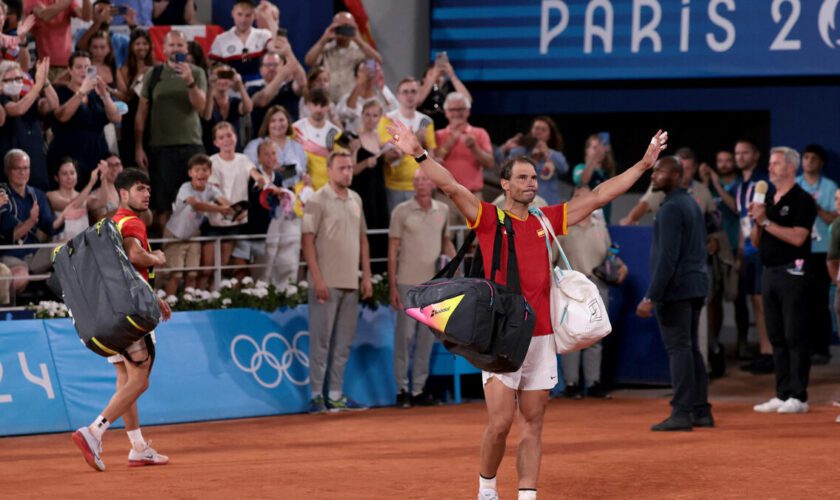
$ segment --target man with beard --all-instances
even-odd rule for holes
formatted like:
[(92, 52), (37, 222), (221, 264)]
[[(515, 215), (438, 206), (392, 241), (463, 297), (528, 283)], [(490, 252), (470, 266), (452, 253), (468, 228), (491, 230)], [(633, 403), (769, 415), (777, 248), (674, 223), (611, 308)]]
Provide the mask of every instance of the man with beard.
[[(772, 347), (767, 335), (763, 302), (761, 293), (762, 287), (762, 263), (758, 248), (752, 244), (750, 236), (754, 223), (748, 214), (748, 206), (754, 195), (756, 183), (760, 181), (769, 182), (767, 172), (758, 168), (760, 153), (755, 144), (749, 140), (741, 139), (735, 144), (735, 162), (740, 173), (740, 177), (730, 191), (733, 196), (740, 223), (740, 230), (738, 255), (740, 264), (739, 301), (749, 299), (752, 305), (759, 342), (759, 354), (748, 364), (741, 368), (754, 374), (766, 374), (773, 373), (773, 362)], [(745, 346), (749, 321), (746, 309), (736, 308), (736, 323), (739, 327), (739, 343)], [(773, 195), (774, 187), (770, 185), (766, 195), (769, 199)]]
[(666, 197), (655, 218), (651, 256), (651, 278), (647, 293), (637, 308), (637, 316), (644, 318), (650, 317), (654, 310), (669, 360), (671, 379), (674, 392), (671, 414), (667, 419), (651, 427), (651, 431), (691, 431), (695, 427), (713, 427), (714, 423), (708, 401), (708, 378), (704, 361), (699, 349), (698, 338), (699, 317), (709, 288), (706, 264), (706, 234), (704, 217), (698, 206), (682, 185), (683, 167), (675, 157), (668, 157), (660, 159), (654, 167), (651, 183), (653, 190), (665, 193)]
[[(496, 488), (496, 474), (505, 453), (506, 440), (515, 416), (521, 425), (516, 463), (519, 476), (519, 499), (535, 499), (541, 456), (541, 440), (543, 417), (550, 390), (557, 384), (557, 363), (556, 348), (550, 320), (550, 275), (547, 271), (550, 258), (543, 229), (537, 217), (530, 215), (528, 209), (538, 190), (537, 168), (528, 157), (516, 157), (504, 162), (501, 171), (501, 184), (506, 196), (505, 211), (513, 226), (518, 268), (532, 270), (521, 275), (521, 292), (536, 313), (536, 325), (528, 352), (520, 370), (510, 373), (483, 372), (483, 385), (488, 413), (488, 423), (482, 439), (478, 499), (498, 499)], [(502, 256), (502, 267), (496, 276), (490, 276), (495, 233), (497, 224), (497, 211), (493, 205), (481, 201), (464, 186), (458, 183), (450, 171), (432, 159), (429, 153), (422, 147), (414, 129), (395, 119), (388, 130), (392, 143), (404, 154), (412, 158), (440, 190), (452, 199), (455, 205), (476, 232), (485, 267), (485, 276), (502, 285), (506, 280), (506, 257)], [(542, 211), (558, 235), (565, 235), (567, 226), (575, 224), (625, 192), (652, 166), (659, 154), (666, 146), (667, 134), (660, 131), (652, 139), (642, 160), (619, 175), (603, 183), (590, 193), (575, 198), (567, 203), (546, 207)]]
[[(308, 266), (309, 293), (308, 304), (310, 332), (310, 382), (312, 395), (309, 412), (316, 413), (364, 410), (368, 408), (343, 394), (344, 371), (349, 357), (351, 344), (355, 335), (359, 298), (366, 299), (372, 296), (372, 287), (367, 228), (363, 214), (361, 196), (349, 189), (353, 174), (353, 160), (347, 150), (338, 150), (329, 154), (326, 163), (327, 183), (310, 197), (305, 206), (302, 227), (302, 250)], [(329, 388), (325, 398), (325, 384)]]

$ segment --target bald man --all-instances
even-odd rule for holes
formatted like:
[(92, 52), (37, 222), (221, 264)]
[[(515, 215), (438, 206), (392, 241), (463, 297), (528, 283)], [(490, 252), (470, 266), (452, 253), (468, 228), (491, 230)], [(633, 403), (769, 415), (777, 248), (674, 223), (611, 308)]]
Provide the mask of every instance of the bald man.
[(328, 93), (332, 102), (337, 103), (340, 98), (353, 90), (356, 80), (353, 70), (360, 60), (373, 59), (382, 65), (382, 58), (377, 51), (362, 39), (356, 21), (349, 12), (343, 11), (335, 15), (332, 22), (325, 30), (321, 37), (306, 54), (304, 62), (309, 66), (322, 65), (328, 70), (330, 77)]
[(661, 335), (668, 354), (674, 396), (671, 402), (671, 415), (663, 421), (651, 427), (651, 431), (690, 431), (695, 427), (713, 427), (714, 423), (708, 398), (708, 377), (698, 342), (698, 329), (699, 317), (709, 286), (706, 265), (706, 234), (704, 218), (698, 205), (682, 184), (683, 167), (676, 157), (666, 157), (657, 161), (653, 169), (651, 184), (653, 191), (662, 191), (666, 196), (655, 218), (651, 256), (651, 281), (646, 295), (637, 308), (637, 315), (644, 318), (650, 317), (655, 312)]

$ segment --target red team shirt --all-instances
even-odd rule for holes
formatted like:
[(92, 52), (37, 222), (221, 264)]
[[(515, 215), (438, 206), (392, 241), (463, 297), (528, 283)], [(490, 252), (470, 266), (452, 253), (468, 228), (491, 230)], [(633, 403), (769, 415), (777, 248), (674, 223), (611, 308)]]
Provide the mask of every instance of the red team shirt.
[[(552, 335), (550, 312), (550, 280), (548, 254), (544, 232), (540, 223), (536, 217), (529, 215), (524, 221), (509, 213), (515, 235), (515, 247), (520, 279), (521, 292), (536, 313), (536, 324), (533, 336)], [(497, 222), (496, 207), (489, 203), (481, 202), (477, 221), (468, 221), (468, 226), (476, 231), (485, 269), (485, 278), (490, 279), (495, 234)], [(567, 204), (563, 204), (540, 208), (550, 222), (557, 236), (565, 235), (567, 231)], [(501, 268), (493, 281), (499, 284), (506, 284), (507, 270), (507, 234), (503, 231), (501, 259)]]
[[(146, 227), (137, 214), (131, 210), (120, 207), (112, 218), (115, 224), (125, 217), (134, 217), (124, 223), (121, 232), (123, 238), (130, 237), (140, 240), (141, 246), (145, 249), (149, 249)], [(147, 282), (149, 281), (149, 272), (147, 267), (138, 268), (135, 266), (136, 269)]]

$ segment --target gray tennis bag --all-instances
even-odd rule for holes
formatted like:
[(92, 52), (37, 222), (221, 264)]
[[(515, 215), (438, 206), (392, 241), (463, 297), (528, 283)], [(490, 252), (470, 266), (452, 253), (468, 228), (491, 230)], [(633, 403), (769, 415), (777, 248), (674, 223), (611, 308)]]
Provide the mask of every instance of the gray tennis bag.
[(89, 349), (102, 356), (123, 354), (128, 347), (154, 329), (162, 318), (156, 295), (151, 287), (131, 264), (124, 250), (122, 237), (116, 225), (109, 217), (101, 220), (72, 239), (54, 250), (52, 256), (54, 272), (47, 284), (64, 300), (70, 312), (76, 329), (81, 340)]

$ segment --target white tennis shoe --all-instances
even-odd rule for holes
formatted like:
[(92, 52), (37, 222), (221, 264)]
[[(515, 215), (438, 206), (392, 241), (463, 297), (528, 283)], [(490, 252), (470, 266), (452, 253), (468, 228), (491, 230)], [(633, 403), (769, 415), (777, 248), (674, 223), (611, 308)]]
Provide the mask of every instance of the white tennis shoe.
[(777, 413), (782, 406), (786, 403), (779, 398), (775, 397), (762, 404), (755, 405), (753, 409), (757, 412), (762, 413)]
[(130, 467), (134, 467), (154, 465), (167, 465), (170, 459), (166, 456), (158, 453), (155, 449), (151, 448), (151, 440), (145, 444), (145, 449), (138, 451), (134, 448), (129, 452), (128, 459), (128, 464)]
[(105, 471), (105, 465), (101, 458), (102, 445), (100, 440), (95, 438), (87, 427), (81, 427), (72, 434), (72, 439), (82, 452), (85, 460), (95, 471)]

